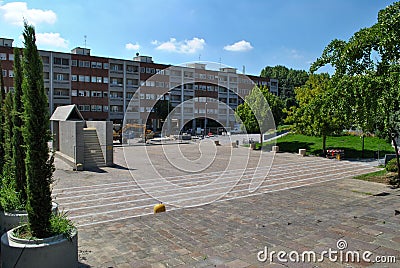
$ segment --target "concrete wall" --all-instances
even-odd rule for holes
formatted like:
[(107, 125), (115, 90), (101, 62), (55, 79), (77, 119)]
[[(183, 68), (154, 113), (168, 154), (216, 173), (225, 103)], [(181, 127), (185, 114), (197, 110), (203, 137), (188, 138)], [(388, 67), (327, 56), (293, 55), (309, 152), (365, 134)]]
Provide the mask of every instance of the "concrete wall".
[(59, 121), (59, 151), (62, 153), (75, 159), (75, 163), (84, 163), (84, 146), (83, 133), (84, 121)]
[(96, 128), (97, 135), (99, 140), (100, 144), (107, 167), (108, 166), (112, 166), (113, 164), (113, 123), (110, 121), (87, 121), (86, 123), (88, 128)]

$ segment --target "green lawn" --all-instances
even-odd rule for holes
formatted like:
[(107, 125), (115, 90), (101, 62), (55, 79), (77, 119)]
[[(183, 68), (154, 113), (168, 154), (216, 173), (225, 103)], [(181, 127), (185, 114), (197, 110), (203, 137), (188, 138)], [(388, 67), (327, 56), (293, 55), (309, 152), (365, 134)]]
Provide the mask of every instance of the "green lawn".
[[(289, 134), (277, 140), (280, 151), (298, 153), (298, 149), (307, 149), (307, 154), (318, 155), (322, 155), (322, 138), (302, 135), (298, 134)], [(362, 140), (360, 137), (356, 136), (344, 135), (346, 136), (327, 137), (326, 145), (327, 149), (344, 149), (345, 153), (345, 158), (361, 158)], [(387, 154), (393, 154), (394, 152), (392, 146), (384, 140), (376, 137), (365, 137), (365, 145), (364, 158), (375, 158), (375, 153), (379, 151), (380, 158)]]

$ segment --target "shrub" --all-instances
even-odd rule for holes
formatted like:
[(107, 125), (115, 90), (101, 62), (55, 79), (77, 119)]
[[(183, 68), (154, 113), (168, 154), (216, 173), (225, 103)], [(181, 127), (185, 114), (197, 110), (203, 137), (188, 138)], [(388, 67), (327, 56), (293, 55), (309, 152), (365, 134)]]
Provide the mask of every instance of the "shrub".
[(397, 162), (396, 158), (392, 159), (386, 164), (386, 170), (389, 172), (398, 172)]
[(72, 221), (67, 218), (67, 214), (63, 212), (61, 213), (53, 214), (50, 220), (51, 227), (51, 231), (53, 235), (57, 235), (62, 234), (63, 236), (67, 238), (71, 238), (74, 230), (75, 230), (74, 223), (73, 225)]
[(3, 211), (7, 211), (7, 212), (15, 210), (25, 210), (25, 206), (24, 205), (21, 201), (19, 194), (16, 190), (15, 184), (13, 180), (7, 178), (3, 178), (2, 180), (1, 178), (0, 197), (0, 207)]

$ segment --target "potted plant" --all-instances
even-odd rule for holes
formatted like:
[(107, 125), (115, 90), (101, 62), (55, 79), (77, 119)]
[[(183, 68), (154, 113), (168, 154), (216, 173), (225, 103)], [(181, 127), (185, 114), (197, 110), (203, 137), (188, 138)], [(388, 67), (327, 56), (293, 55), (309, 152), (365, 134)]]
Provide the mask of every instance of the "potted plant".
[[(22, 114), (23, 110), (22, 97), (22, 72), (20, 54), (20, 50), (15, 47), (14, 52), (15, 57), (14, 64), (14, 92), (8, 92), (4, 101), (1, 102), (2, 118), (3, 124), (0, 132), (1, 140), (2, 163), (0, 171), (1, 176), (0, 181), (0, 236), (7, 231), (27, 221), (28, 215), (25, 208), (26, 202), (26, 184), (25, 165), (24, 161), (25, 157), (25, 151), (22, 133)], [(56, 214), (58, 205), (53, 201), (52, 211)], [(3, 100), (4, 90), (3, 85), (1, 97)]]
[(23, 35), (24, 39), (24, 54), (22, 67), (23, 73), (22, 86), (23, 92), (22, 96), (23, 104), (23, 125), (22, 130), (25, 150), (26, 198), (26, 208), (28, 215), (28, 222), (9, 231), (1, 237), (1, 260), (3, 268), (12, 267), (78, 267), (77, 230), (64, 214), (52, 214), (51, 186), (54, 169), (54, 155), (49, 153), (48, 142), (51, 137), (49, 129), (49, 119), (47, 99), (43, 81), (42, 64), (35, 42), (35, 28), (25, 22)]
[(1, 107), (2, 113), (1, 117), (0, 138), (0, 147), (1, 159), (0, 172), (1, 176), (0, 187), (0, 235), (17, 226), (23, 221), (27, 221), (27, 214), (25, 210), (26, 196), (25, 188), (26, 184), (23, 141), (21, 129), (22, 123), (21, 113), (22, 111), (22, 102), (21, 98), (22, 92), (22, 72), (20, 60), (20, 54), (19, 49), (15, 48), (14, 51), (15, 58), (14, 65), (14, 93), (9, 92), (3, 103), (4, 94), (3, 76), (1, 79)]

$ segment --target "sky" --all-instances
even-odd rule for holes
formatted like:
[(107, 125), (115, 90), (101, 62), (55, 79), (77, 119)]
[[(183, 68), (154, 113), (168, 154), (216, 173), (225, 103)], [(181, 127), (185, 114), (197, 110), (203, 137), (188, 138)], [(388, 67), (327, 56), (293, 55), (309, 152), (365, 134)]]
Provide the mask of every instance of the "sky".
[[(0, 0), (0, 37), (15, 39), (14, 46), (22, 47), (23, 18), (35, 26), (38, 49), (68, 52), (77, 46), (90, 48), (92, 56), (97, 56), (126, 59), (132, 59), (138, 51), (141, 55), (152, 56), (154, 62), (177, 65), (188, 62), (199, 61), (216, 62), (236, 68), (241, 72), (244, 65), (246, 74), (258, 75), (265, 66), (283, 65), (289, 68), (309, 70), (310, 64), (318, 58), (327, 44), (334, 39), (348, 40), (355, 31), (376, 24), (378, 11), (395, 2), (383, 0), (144, 0), (116, 0), (112, 1), (98, 0), (36, 0), (20, 2)], [(332, 71), (328, 69), (320, 71)]]

